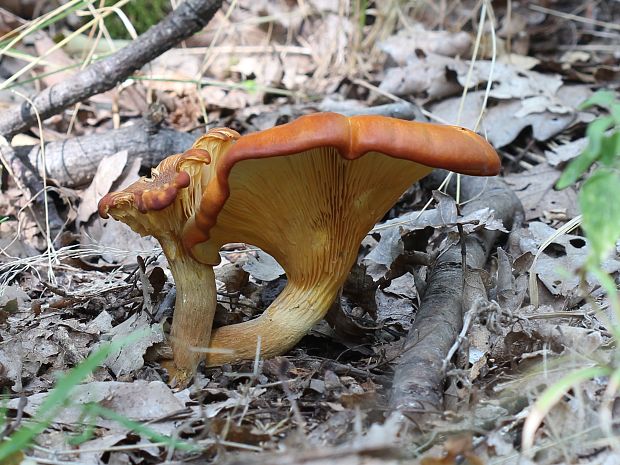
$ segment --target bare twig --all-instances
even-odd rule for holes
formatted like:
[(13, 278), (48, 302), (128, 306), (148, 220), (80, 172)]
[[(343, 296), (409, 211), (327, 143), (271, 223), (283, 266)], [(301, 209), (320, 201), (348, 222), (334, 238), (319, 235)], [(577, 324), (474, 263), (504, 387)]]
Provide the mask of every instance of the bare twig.
[(44, 119), (58, 113), (69, 106), (110, 89), (159, 55), (200, 30), (208, 23), (222, 3), (222, 0), (185, 0), (163, 20), (118, 52), (107, 58), (92, 64), (75, 75), (44, 90), (31, 100), (33, 104), (26, 102), (6, 110), (0, 118), (0, 133), (8, 138), (17, 133), (25, 130), (36, 121), (33, 105), (37, 108), (39, 115)]

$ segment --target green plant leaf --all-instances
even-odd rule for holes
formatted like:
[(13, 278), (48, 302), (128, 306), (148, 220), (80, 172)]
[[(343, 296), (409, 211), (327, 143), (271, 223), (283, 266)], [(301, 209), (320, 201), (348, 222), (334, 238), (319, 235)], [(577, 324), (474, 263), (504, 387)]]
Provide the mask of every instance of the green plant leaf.
[(567, 166), (556, 184), (556, 189), (563, 189), (571, 185), (583, 174), (587, 171), (592, 164), (601, 157), (602, 141), (605, 136), (605, 132), (614, 125), (614, 119), (610, 116), (605, 116), (597, 119), (591, 122), (588, 127), (586, 133), (588, 140), (588, 144), (584, 151)]
[(586, 131), (586, 135), (588, 139), (588, 146), (595, 152), (600, 152), (601, 148), (601, 141), (605, 135), (605, 132), (609, 129), (614, 126), (614, 122), (613, 117), (609, 116), (604, 116), (606, 117), (601, 117), (591, 122), (588, 126)]
[[(171, 8), (168, 0), (132, 0), (121, 8), (135, 30), (139, 35), (146, 31), (165, 17)], [(117, 39), (131, 39), (127, 26), (123, 21), (118, 13), (111, 15), (105, 19), (105, 24), (112, 38)], [(107, 7), (115, 6), (119, 0), (110, 0), (105, 2)]]
[(615, 92), (608, 90), (600, 90), (595, 93), (589, 98), (579, 105), (579, 109), (585, 109), (589, 108), (593, 106), (599, 106), (607, 108), (614, 102), (615, 96)]
[(586, 172), (589, 168), (597, 159), (598, 153), (591, 151), (588, 145), (580, 155), (569, 163), (558, 180), (555, 187), (559, 190), (564, 189), (575, 183), (580, 176)]
[(368, 1), (366, 0), (360, 0), (358, 4), (359, 10), (359, 27), (362, 28), (365, 26), (366, 22), (366, 17), (368, 5)]
[(7, 416), (8, 410), (7, 405), (9, 396), (4, 393), (1, 399), (0, 400), (0, 431), (4, 431), (7, 425)]
[(615, 122), (616, 126), (620, 126), (620, 102), (613, 102), (610, 107), (609, 111)]
[(73, 446), (77, 446), (93, 438), (96, 428), (95, 415), (88, 410), (88, 405), (82, 406), (82, 410), (76, 426), (75, 434), (69, 436), (67, 443)]
[(584, 182), (579, 195), (579, 201), (583, 217), (582, 226), (590, 242), (591, 248), (591, 256), (595, 263), (600, 263), (615, 246), (616, 242), (620, 236), (620, 203), (615, 200), (620, 198), (620, 173), (608, 169), (600, 169)]
[(241, 83), (243, 88), (250, 93), (256, 93), (259, 87), (257, 81), (253, 79), (248, 79), (250, 80), (246, 80)]
[(612, 134), (603, 138), (601, 142), (601, 155), (599, 161), (603, 164), (607, 166), (613, 166), (617, 164), (620, 159), (620, 132), (613, 132)]

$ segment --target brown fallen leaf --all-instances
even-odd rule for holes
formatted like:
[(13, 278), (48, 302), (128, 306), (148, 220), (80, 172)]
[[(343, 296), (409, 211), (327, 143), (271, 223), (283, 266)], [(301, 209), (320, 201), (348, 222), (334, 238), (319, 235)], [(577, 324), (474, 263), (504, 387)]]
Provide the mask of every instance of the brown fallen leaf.
[(379, 408), (381, 403), (376, 391), (366, 391), (362, 393), (345, 393), (341, 395), (339, 400), (342, 405), (346, 408), (352, 409), (357, 407), (362, 410), (373, 409)]
[(466, 54), (470, 51), (471, 43), (471, 38), (469, 33), (463, 31), (457, 32), (428, 30), (420, 24), (415, 24), (411, 27), (402, 29), (396, 34), (391, 36), (384, 40), (379, 44), (380, 48), (390, 56), (396, 63), (401, 64), (407, 63), (421, 51), (425, 54), (433, 53), (446, 57), (453, 57)]
[(27, 22), (18, 15), (21, 11), (25, 2), (16, 0), (4, 1), (3, 4), (4, 8), (0, 8), (0, 35), (5, 40), (13, 38), (19, 32), (15, 30)]
[(78, 208), (76, 221), (79, 223), (87, 222), (91, 215), (97, 212), (97, 205), (102, 196), (109, 192), (112, 186), (122, 173), (127, 163), (128, 152), (124, 150), (103, 159), (100, 163), (93, 179), (88, 188), (83, 192), (82, 199)]
[[(57, 49), (46, 56), (43, 60), (43, 76), (40, 78), (47, 88), (66, 80), (75, 72), (70, 67), (74, 64), (74, 60), (62, 49)], [(42, 56), (56, 45), (54, 41), (45, 33), (39, 31), (35, 36), (34, 44), (37, 56)]]
[(546, 212), (562, 210), (565, 219), (571, 219), (579, 214), (577, 195), (574, 189), (566, 189), (559, 191), (554, 188), (555, 183), (560, 175), (560, 171), (545, 164), (540, 164), (529, 170), (510, 175), (505, 177), (506, 182), (510, 185), (522, 203), (525, 211), (525, 220), (539, 219), (544, 217)]

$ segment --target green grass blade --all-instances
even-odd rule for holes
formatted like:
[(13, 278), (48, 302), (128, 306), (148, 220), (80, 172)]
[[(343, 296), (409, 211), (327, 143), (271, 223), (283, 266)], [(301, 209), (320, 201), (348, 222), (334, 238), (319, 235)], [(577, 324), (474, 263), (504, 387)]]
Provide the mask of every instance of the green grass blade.
[(27, 447), (35, 437), (44, 431), (67, 401), (73, 388), (82, 381), (107, 359), (109, 355), (140, 336), (139, 332), (123, 340), (106, 344), (90, 355), (81, 363), (59, 379), (55, 387), (40, 406), (35, 416), (36, 421), (32, 425), (22, 426), (5, 442), (0, 445), (0, 463), (12, 455)]

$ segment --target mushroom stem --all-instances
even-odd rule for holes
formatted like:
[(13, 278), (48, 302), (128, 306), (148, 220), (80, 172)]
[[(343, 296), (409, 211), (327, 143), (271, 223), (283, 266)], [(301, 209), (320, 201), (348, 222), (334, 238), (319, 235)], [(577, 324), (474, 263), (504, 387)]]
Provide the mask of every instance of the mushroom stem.
[[(260, 317), (246, 322), (213, 329), (210, 347), (213, 351), (206, 355), (206, 366), (215, 366), (236, 361), (255, 358), (259, 336), (261, 340), (261, 358), (270, 358), (283, 353), (293, 348), (308, 331), (324, 317), (333, 302), (342, 283), (341, 280), (335, 280), (330, 276), (313, 285), (293, 282), (289, 282), (286, 287)], [(234, 349), (226, 353), (226, 349)]]
[[(216, 306), (216, 288), (213, 267), (198, 262), (182, 252), (177, 254), (174, 260), (169, 260), (170, 268), (176, 284), (177, 292), (175, 307), (171, 331), (171, 344), (173, 349), (174, 375), (181, 379), (192, 375), (199, 362), (204, 356), (204, 350), (208, 347), (211, 334), (211, 328)], [(180, 245), (176, 250), (181, 251)]]

